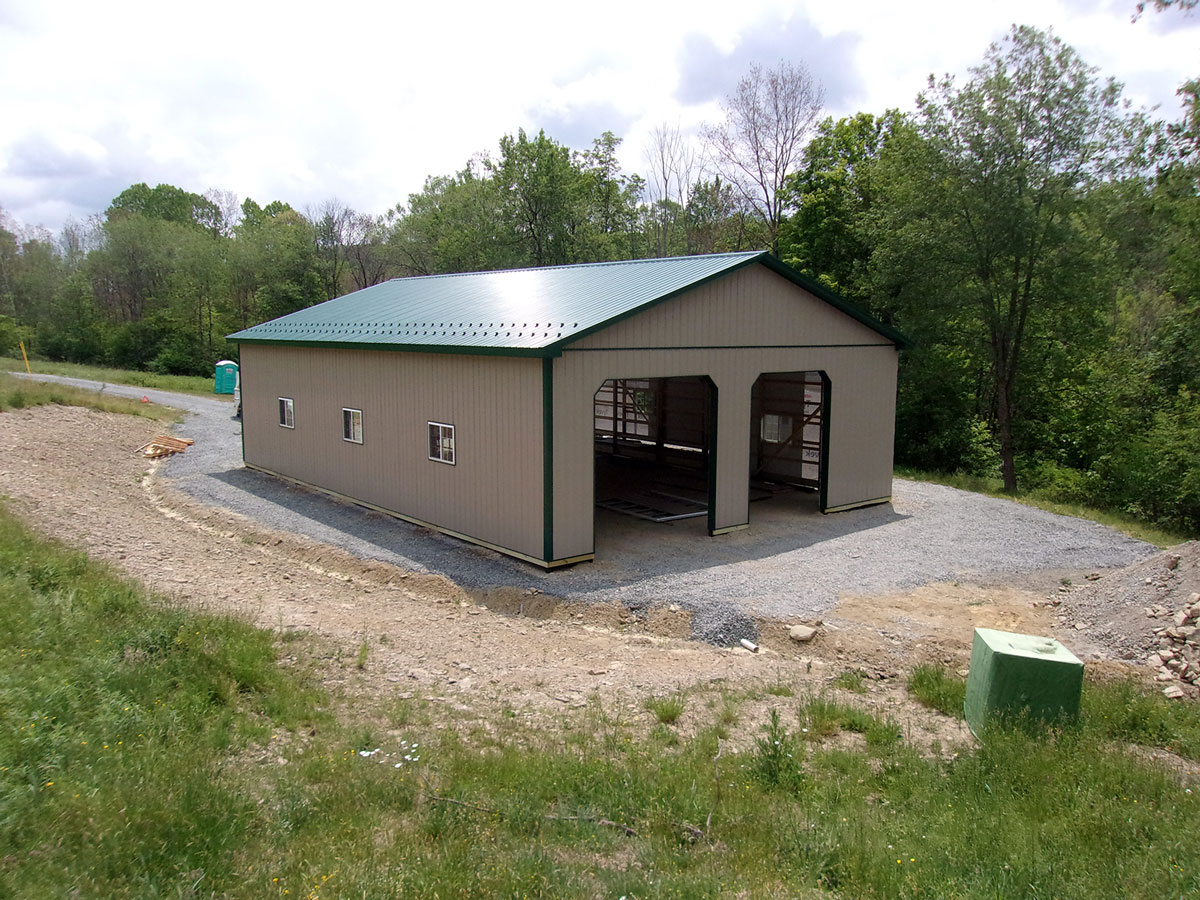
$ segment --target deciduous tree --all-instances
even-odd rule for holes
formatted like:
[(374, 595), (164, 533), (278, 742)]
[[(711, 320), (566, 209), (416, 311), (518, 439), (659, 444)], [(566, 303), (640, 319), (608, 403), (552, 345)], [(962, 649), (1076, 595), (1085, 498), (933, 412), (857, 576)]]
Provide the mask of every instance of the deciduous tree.
[(776, 68), (765, 70), (755, 63), (723, 103), (726, 121), (704, 127), (704, 138), (714, 164), (726, 182), (734, 186), (761, 218), (766, 227), (767, 245), (778, 255), (778, 230), (783, 217), (783, 190), (786, 180), (800, 162), (801, 154), (817, 122), (823, 106), (824, 89), (803, 63), (793, 64), (782, 60)]
[(1077, 213), (1090, 188), (1112, 176), (1128, 157), (1122, 148), (1130, 122), (1121, 111), (1119, 85), (1099, 80), (1071, 48), (1051, 34), (1021, 25), (990, 49), (962, 86), (950, 78), (932, 82), (919, 99), (918, 130), (932, 151), (928, 170), (915, 171), (907, 202), (891, 210), (898, 238), (917, 241), (943, 270), (945, 291), (973, 310), (980, 343), (988, 350), (988, 384), (1005, 487), (1013, 491), (1017, 485), (1015, 423), (1020, 414), (1016, 392), (1019, 378), (1030, 364), (1028, 337), (1050, 331), (1061, 341), (1069, 334), (1069, 321), (1086, 322), (1096, 298), (1088, 296), (1092, 245)]

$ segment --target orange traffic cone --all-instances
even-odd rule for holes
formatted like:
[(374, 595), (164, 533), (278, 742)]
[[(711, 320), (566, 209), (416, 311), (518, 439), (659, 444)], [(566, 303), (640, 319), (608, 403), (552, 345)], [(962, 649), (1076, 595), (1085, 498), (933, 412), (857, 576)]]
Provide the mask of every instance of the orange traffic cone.
[(147, 403), (149, 402), (148, 397), (144, 395), (142, 398), (141, 402), (143, 403)]

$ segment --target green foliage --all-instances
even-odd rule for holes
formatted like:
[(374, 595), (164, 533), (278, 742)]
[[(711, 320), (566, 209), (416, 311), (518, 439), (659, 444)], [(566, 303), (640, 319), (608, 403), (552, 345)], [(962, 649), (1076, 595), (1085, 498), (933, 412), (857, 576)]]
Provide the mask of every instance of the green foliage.
[[(30, 365), (33, 372), (79, 378), (115, 384), (123, 384), (168, 391), (195, 394), (232, 402), (231, 395), (213, 395), (213, 375), (210, 371), (207, 376), (186, 376), (166, 375), (68, 363), (31, 360)], [(0, 370), (20, 373), (25, 371), (24, 362), (19, 358), (7, 358), (0, 355)]]
[(1081, 717), (1085, 727), (1108, 739), (1118, 740), (1141, 746), (1162, 748), (1191, 760), (1200, 760), (1200, 719), (1191, 705), (1168, 700), (1159, 693), (1150, 691), (1130, 680), (1113, 682), (1086, 682), (1081, 701)]
[(0, 873), (0, 892), (16, 897), (58, 893), (70, 885), (85, 896), (163, 895), (202, 874), (215, 882), (232, 880), (239, 847), (254, 834), (254, 801), (224, 770), (223, 760), (263, 732), (258, 722), (272, 716), (282, 727), (305, 718), (311, 701), (306, 691), (277, 668), (270, 636), (233, 620), (192, 615), (147, 601), (138, 589), (74, 552), (34, 538), (0, 509), (0, 675), (0, 761), (0, 843), (9, 862)]
[(866, 688), (864, 682), (865, 676), (861, 670), (845, 670), (837, 675), (832, 682), (833, 686), (837, 688), (855, 693), (866, 693)]
[(778, 710), (770, 709), (768, 723), (763, 726), (764, 735), (756, 739), (755, 751), (751, 771), (760, 782), (769, 789), (798, 790), (804, 783), (804, 773), (802, 767), (803, 747), (781, 722)]
[(962, 718), (966, 689), (966, 681), (948, 675), (942, 667), (929, 664), (921, 664), (914, 668), (910, 674), (907, 683), (908, 692), (924, 705), (937, 710), (951, 717)]
[(655, 715), (656, 719), (663, 724), (674, 724), (679, 720), (685, 708), (685, 699), (678, 694), (666, 697), (654, 697), (647, 700), (645, 704), (646, 709)]
[[(750, 752), (733, 753), (702, 725), (694, 738), (645, 741), (635, 728), (599, 715), (527, 732), (500, 715), (481, 746), (439, 728), (418, 701), (382, 700), (386, 733), (373, 713), (339, 722), (318, 709), (328, 702), (297, 680), (297, 665), (278, 666), (271, 635), (236, 622), (168, 608), (74, 552), (36, 539), (0, 512), (0, 688), (6, 700), (0, 710), (0, 891), (7, 896), (153, 897), (388, 896), (717, 897), (735, 891), (750, 896), (1056, 896), (1073, 899), (1187, 896), (1199, 889), (1200, 852), (1180, 836), (1191, 833), (1199, 802), (1176, 773), (1126, 750), (1126, 742), (1197, 756), (1200, 720), (1193, 704), (1170, 704), (1129, 685), (1086, 685), (1081, 725), (1067, 734), (1032, 737), (1018, 730), (994, 729), (985, 745), (929, 758), (908, 747), (896, 725), (853, 707), (814, 697), (800, 704), (797, 730), (776, 709)], [(827, 738), (842, 729), (861, 733), (865, 750), (831, 749)]]
[(178, 411), (153, 404), (144, 404), (139, 401), (111, 395), (107, 396), (93, 391), (69, 386), (28, 380), (19, 375), (11, 376), (0, 372), (0, 413), (12, 409), (20, 409), (43, 405), (75, 406), (144, 417), (159, 421), (179, 421)]

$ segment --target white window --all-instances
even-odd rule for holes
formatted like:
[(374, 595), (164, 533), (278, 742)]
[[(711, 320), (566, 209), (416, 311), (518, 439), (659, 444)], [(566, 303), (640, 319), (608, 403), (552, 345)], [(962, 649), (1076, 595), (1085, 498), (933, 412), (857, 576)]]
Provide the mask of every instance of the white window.
[(361, 444), (363, 443), (363, 430), (362, 413), (361, 409), (343, 408), (342, 412), (343, 420), (343, 437), (345, 441)]
[(761, 439), (768, 443), (783, 443), (790, 439), (792, 432), (792, 416), (769, 414), (764, 414), (761, 423)]
[(453, 465), (455, 461), (455, 430), (453, 425), (428, 421), (429, 449), (429, 459)]
[(279, 420), (279, 426), (287, 428), (294, 429), (294, 402), (292, 398), (278, 398)]

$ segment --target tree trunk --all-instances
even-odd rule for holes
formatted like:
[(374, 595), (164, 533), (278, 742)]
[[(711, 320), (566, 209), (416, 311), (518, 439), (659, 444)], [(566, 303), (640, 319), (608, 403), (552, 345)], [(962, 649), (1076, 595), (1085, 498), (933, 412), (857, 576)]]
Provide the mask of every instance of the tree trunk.
[(996, 411), (998, 436), (1001, 461), (1001, 472), (1005, 492), (1015, 493), (1017, 486), (1015, 466), (1015, 447), (1012, 429), (1012, 417), (1010, 387), (1007, 378), (997, 379)]

